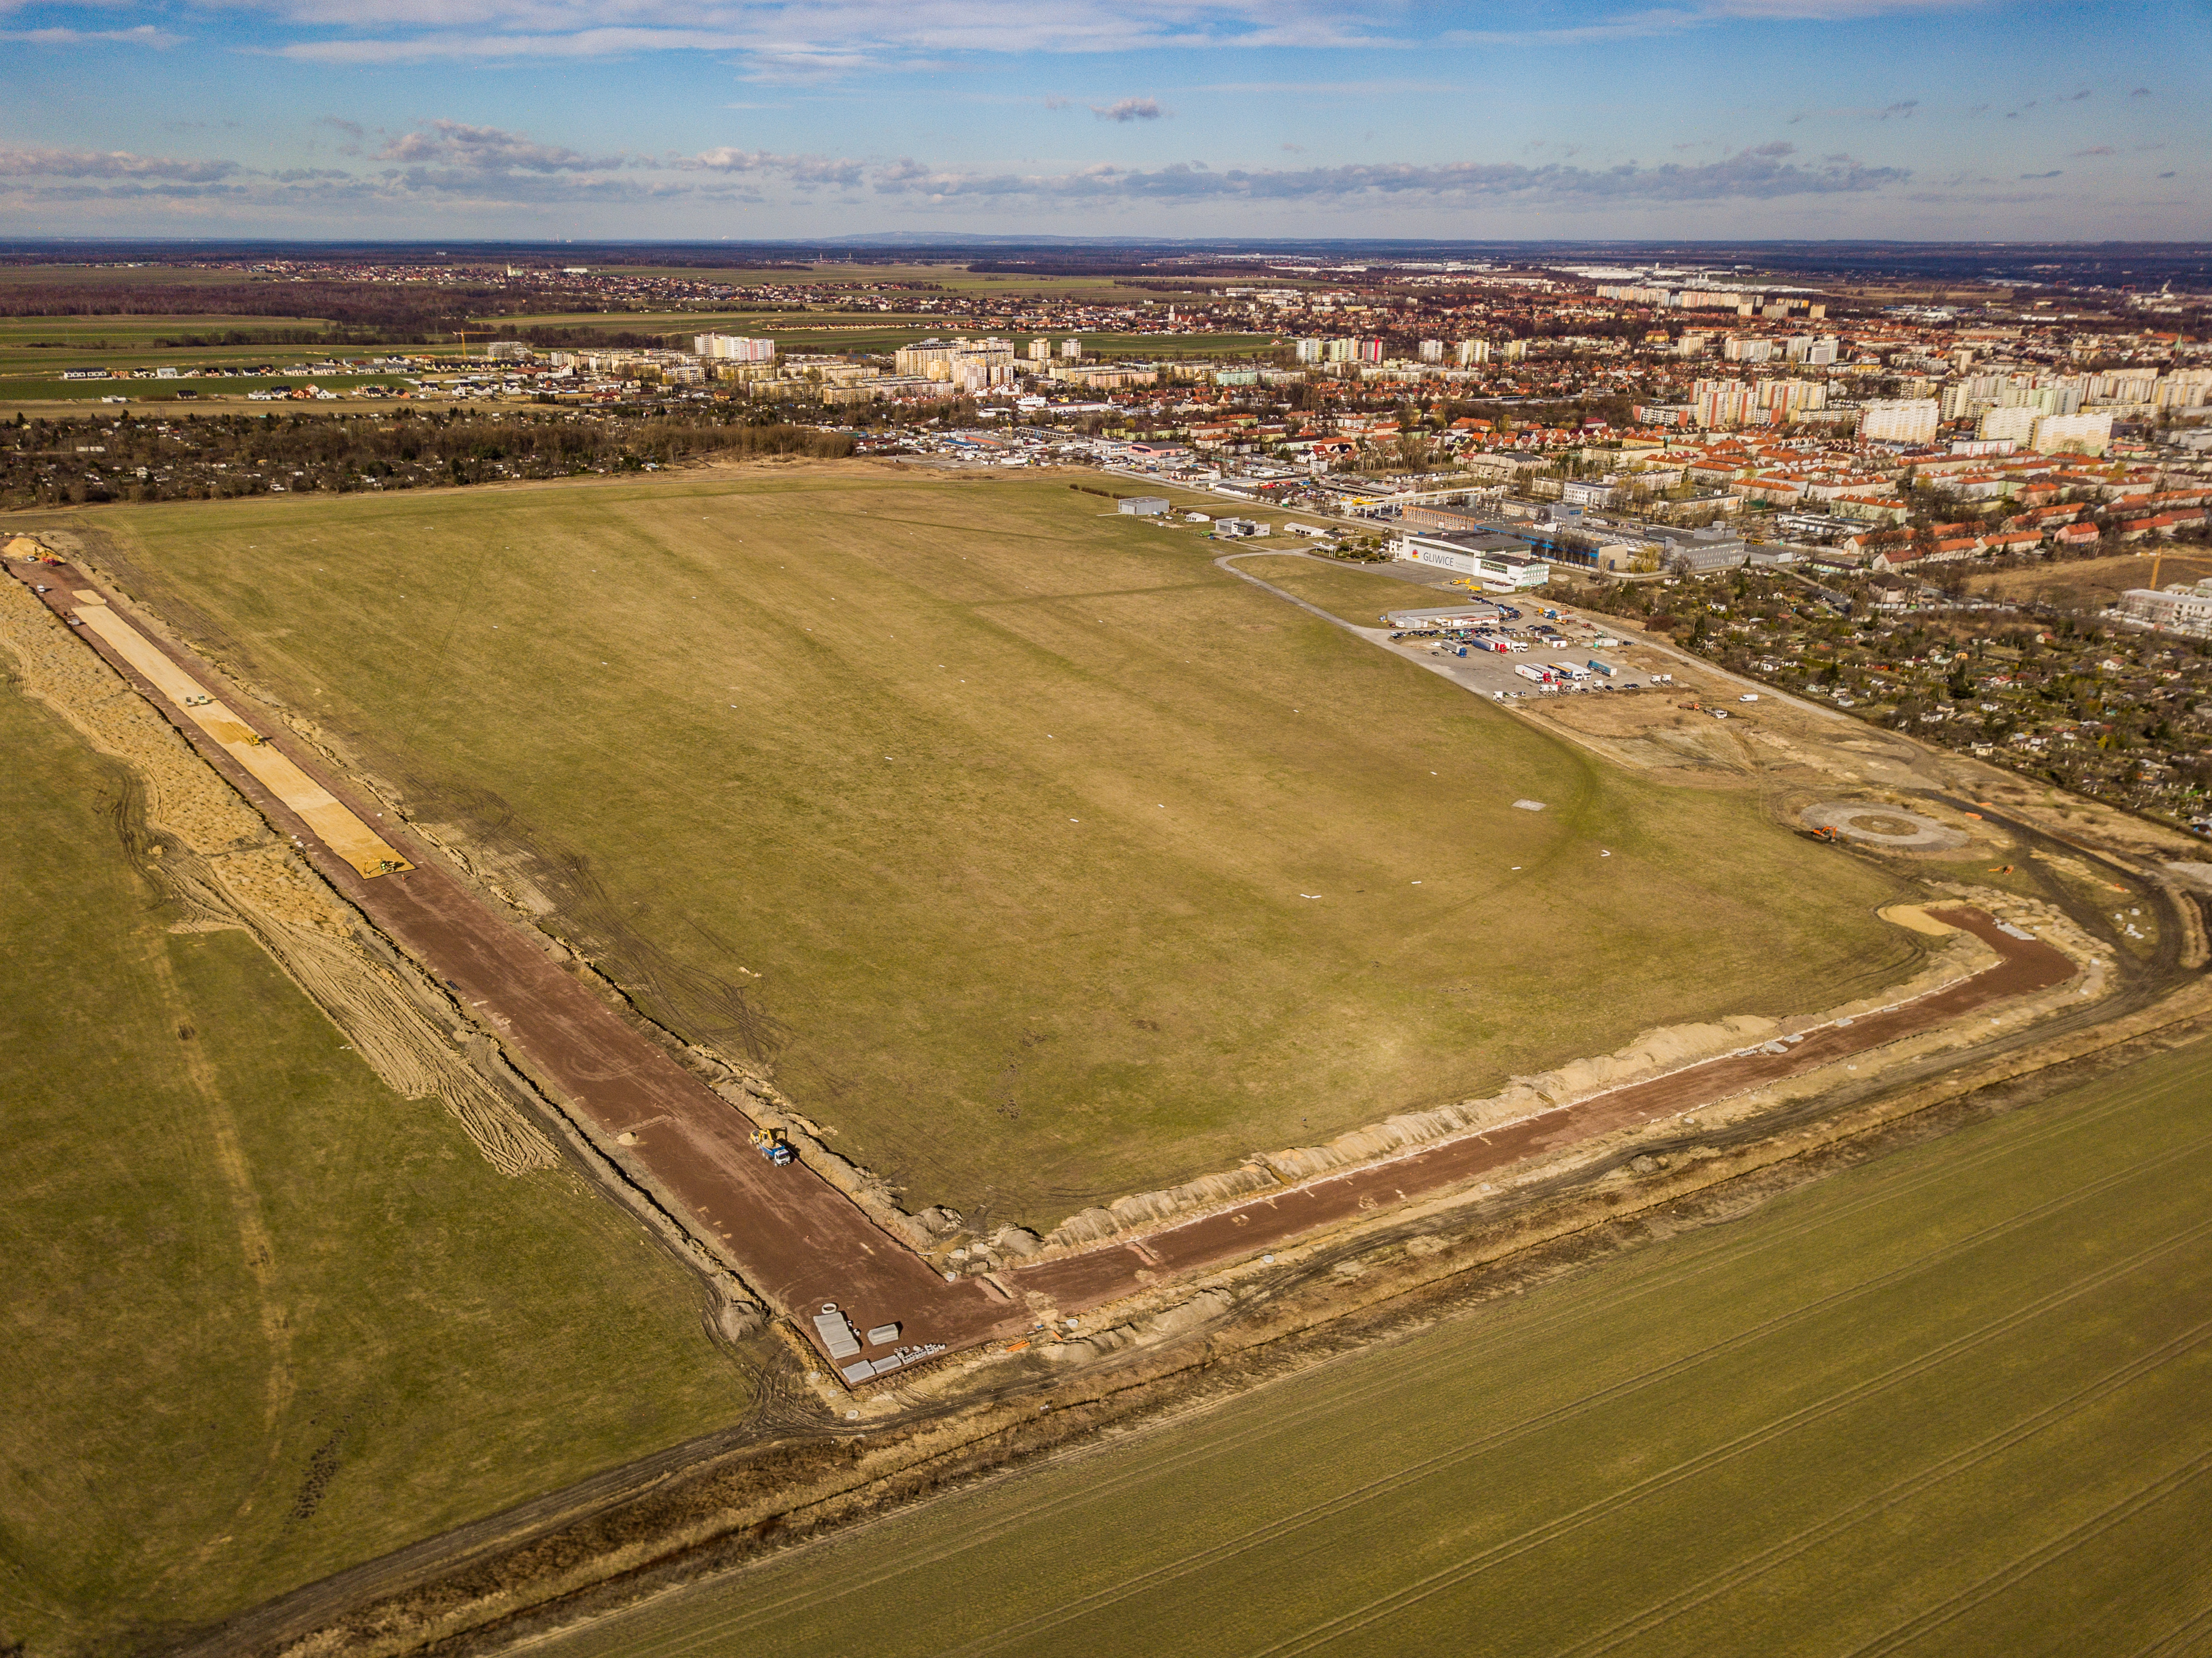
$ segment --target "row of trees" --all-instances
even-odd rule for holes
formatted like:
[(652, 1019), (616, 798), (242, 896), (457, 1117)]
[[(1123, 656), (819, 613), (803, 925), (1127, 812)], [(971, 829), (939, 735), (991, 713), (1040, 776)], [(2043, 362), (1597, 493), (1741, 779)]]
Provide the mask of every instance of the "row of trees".
[(394, 416), (234, 414), (159, 422), (128, 415), (111, 419), (17, 421), (0, 440), (0, 507), (215, 498), (270, 492), (426, 487), (672, 466), (712, 456), (842, 457), (854, 448), (848, 434), (785, 422), (757, 423), (720, 411), (593, 415), (403, 410)]

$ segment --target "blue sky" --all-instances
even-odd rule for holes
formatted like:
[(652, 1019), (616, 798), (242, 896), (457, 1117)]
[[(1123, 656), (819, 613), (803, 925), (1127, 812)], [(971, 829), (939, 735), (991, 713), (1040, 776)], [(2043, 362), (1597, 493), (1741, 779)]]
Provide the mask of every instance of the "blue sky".
[(11, 95), (0, 104), (0, 234), (763, 238), (918, 231), (1157, 236), (2212, 238), (2212, 8), (2203, 0), (2124, 4), (2005, 0), (1638, 0), (1346, 6), (1121, 0), (264, 0), (195, 3), (0, 2)]

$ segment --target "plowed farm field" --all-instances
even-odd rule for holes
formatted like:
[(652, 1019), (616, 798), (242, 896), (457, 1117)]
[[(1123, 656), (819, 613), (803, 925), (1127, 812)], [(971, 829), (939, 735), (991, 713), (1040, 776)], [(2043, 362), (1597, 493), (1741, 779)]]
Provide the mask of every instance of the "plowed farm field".
[(1543, 1654), (1705, 1658), (1708, 1654), (2101, 1655), (2202, 1651), (2212, 1629), (2212, 1437), (2202, 1407), (2212, 1382), (2212, 1053), (2199, 1043), (1977, 1127), (1801, 1188), (1727, 1227), (1683, 1235), (1215, 1408), (789, 1552), (530, 1646), (546, 1658), (666, 1658), (698, 1654), (1046, 1655)]
[(1926, 942), (1875, 918), (1904, 884), (1770, 823), (1758, 801), (1665, 786), (1608, 766), (1217, 568), (1200, 533), (1136, 520), (1051, 475), (958, 476), (862, 462), (735, 467), (644, 480), (125, 508), (71, 520), (88, 554), (198, 647), (316, 725), (425, 825), (594, 960), (657, 1020), (764, 1071), (851, 1156), (921, 1205), (1046, 1227), (1095, 1200), (1165, 1184), (1618, 1046), (1649, 1027), (1745, 1012), (1784, 1015), (1871, 993), (1913, 971)]

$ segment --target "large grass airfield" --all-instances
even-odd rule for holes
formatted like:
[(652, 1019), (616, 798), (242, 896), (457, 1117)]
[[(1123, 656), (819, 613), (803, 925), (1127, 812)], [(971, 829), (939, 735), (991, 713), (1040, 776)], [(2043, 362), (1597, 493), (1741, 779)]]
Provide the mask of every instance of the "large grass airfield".
[(1146, 1432), (1103, 1443), (532, 1644), (555, 1658), (690, 1654), (1152, 1654), (1231, 1655), (1314, 1653), (1954, 1655), (2129, 1655), (2200, 1651), (2212, 1618), (2212, 1461), (2201, 1427), (2211, 1339), (2212, 1058), (2201, 1045), (2124, 1070), (2024, 1111), (1801, 1189), (1729, 1227), (1694, 1232)]
[(0, 1055), (8, 1130), (0, 1151), (0, 1382), (8, 1418), (0, 1442), (0, 1649), (41, 1654), (147, 1650), (302, 1583), (738, 1419), (752, 1396), (750, 1376), (706, 1336), (699, 1288), (630, 1218), (565, 1166), (498, 1174), (436, 1099), (401, 1098), (244, 931), (193, 929), (150, 878), (140, 783), (12, 687), (0, 684), (0, 806), (24, 878), (0, 884)]
[(1134, 521), (1052, 477), (964, 478), (867, 464), (744, 467), (632, 483), (131, 508), (76, 520), (94, 556), (183, 633), (322, 731), (674, 1029), (762, 1069), (848, 1154), (924, 1202), (1045, 1226), (1095, 1199), (1160, 1185), (1420, 1105), (1464, 1097), (1667, 1023), (1828, 1006), (1905, 977), (1919, 942), (1872, 913), (1899, 893), (1890, 878), (1798, 840), (1743, 794), (1666, 786), (1608, 765), (1212, 568), (1213, 544)]

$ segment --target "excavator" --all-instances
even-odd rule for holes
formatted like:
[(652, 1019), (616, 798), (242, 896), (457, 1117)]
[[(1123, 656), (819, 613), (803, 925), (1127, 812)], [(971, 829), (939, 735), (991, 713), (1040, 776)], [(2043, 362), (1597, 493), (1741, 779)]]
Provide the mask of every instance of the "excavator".
[(787, 1166), (795, 1161), (795, 1153), (781, 1128), (761, 1127), (754, 1129), (750, 1138), (751, 1145), (775, 1167)]

